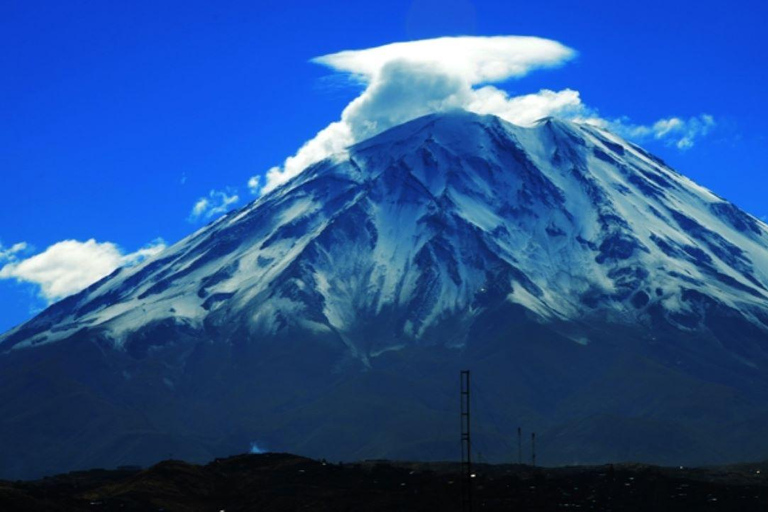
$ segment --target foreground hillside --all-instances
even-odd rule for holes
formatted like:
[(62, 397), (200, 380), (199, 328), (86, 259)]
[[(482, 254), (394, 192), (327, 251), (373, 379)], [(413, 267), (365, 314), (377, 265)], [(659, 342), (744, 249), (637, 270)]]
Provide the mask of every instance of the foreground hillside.
[[(301, 510), (324, 511), (437, 511), (461, 510), (458, 464), (372, 461), (350, 464), (332, 464), (286, 454), (241, 455), (217, 460), (203, 467), (178, 461), (166, 461), (147, 469), (97, 470), (67, 474), (32, 482), (0, 482), (0, 509), (8, 511), (149, 510), (182, 511), (286, 511)], [(768, 463), (703, 469), (669, 468), (639, 465), (545, 468), (516, 465), (477, 465), (473, 491), (475, 508), (487, 511), (530, 510), (543, 511), (568, 509), (630, 511), (763, 511), (768, 504)]]

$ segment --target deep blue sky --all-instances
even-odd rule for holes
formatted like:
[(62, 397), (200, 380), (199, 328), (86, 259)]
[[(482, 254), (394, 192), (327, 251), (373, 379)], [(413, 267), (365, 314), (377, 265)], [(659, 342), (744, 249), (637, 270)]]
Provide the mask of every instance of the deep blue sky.
[[(444, 35), (533, 35), (557, 40), (579, 51), (579, 58), (561, 68), (537, 72), (501, 86), (513, 93), (530, 93), (543, 88), (580, 90), (583, 100), (606, 117), (627, 116), (637, 124), (675, 115), (687, 117), (705, 112), (715, 117), (718, 127), (685, 153), (655, 141), (645, 145), (676, 168), (756, 216), (768, 216), (767, 189), (768, 50), (768, 1), (584, 1), (520, 1), (476, 2), (467, 10), (468, 0), (336, 1), (65, 1), (5, 0), (0, 6), (0, 192), (0, 241), (7, 247), (23, 240), (39, 251), (63, 239), (110, 241), (131, 252), (159, 236), (172, 243), (198, 227), (187, 220), (194, 202), (210, 190), (234, 186), (247, 201), (247, 178), (283, 161), (316, 132), (334, 120), (359, 90), (329, 78), (329, 71), (307, 61), (316, 55)], [(0, 331), (24, 320), (41, 304), (34, 287), (3, 279), (0, 283)]]

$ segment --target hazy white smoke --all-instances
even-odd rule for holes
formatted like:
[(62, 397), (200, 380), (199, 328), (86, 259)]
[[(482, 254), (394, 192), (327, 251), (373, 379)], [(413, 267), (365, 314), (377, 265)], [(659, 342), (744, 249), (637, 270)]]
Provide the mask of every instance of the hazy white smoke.
[(254, 454), (259, 454), (266, 453), (266, 451), (255, 442), (251, 442), (250, 446), (249, 453)]

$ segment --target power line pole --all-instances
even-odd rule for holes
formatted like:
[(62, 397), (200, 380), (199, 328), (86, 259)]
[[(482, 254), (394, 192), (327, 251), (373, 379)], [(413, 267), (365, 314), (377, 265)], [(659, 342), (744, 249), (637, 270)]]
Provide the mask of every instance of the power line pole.
[(536, 465), (536, 435), (534, 431), (531, 435), (532, 455), (532, 466), (535, 467)]
[(470, 370), (463, 370), (460, 374), (460, 411), (461, 433), (461, 447), (462, 511), (467, 512), (472, 512), (472, 480), (471, 457), (471, 448), (470, 383)]
[(518, 445), (518, 464), (522, 464), (522, 432), (521, 427), (517, 427)]

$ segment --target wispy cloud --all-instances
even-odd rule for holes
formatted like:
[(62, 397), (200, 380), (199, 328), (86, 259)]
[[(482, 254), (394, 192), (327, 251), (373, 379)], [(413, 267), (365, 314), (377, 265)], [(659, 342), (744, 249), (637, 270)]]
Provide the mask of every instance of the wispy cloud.
[[(134, 265), (160, 253), (166, 246), (163, 240), (159, 239), (134, 252), (126, 254), (115, 244), (110, 242), (100, 243), (91, 239), (84, 242), (73, 240), (65, 240), (52, 245), (42, 252), (24, 259), (13, 256), (7, 264), (0, 269), (0, 279), (14, 279), (19, 282), (31, 283), (39, 287), (41, 297), (50, 303), (78, 292), (109, 274), (119, 267)], [(27, 244), (20, 243), (13, 246), (11, 250), (16, 247)]]
[(20, 242), (15, 244), (8, 248), (5, 248), (0, 242), (0, 264), (8, 262), (17, 261), (18, 255), (24, 252), (29, 248), (27, 242)]
[(197, 222), (201, 220), (208, 220), (226, 212), (234, 206), (240, 199), (235, 190), (228, 188), (224, 190), (211, 190), (208, 195), (197, 200), (193, 207), (188, 219), (191, 222)]
[(258, 194), (260, 190), (261, 179), (261, 175), (255, 175), (248, 180), (247, 184), (249, 191), (253, 194)]
[(652, 139), (663, 141), (668, 145), (674, 146), (681, 150), (687, 150), (694, 146), (696, 140), (709, 134), (716, 125), (714, 117), (708, 114), (701, 114), (687, 119), (676, 117), (663, 118), (649, 125), (634, 124), (626, 118), (610, 120), (594, 117), (583, 119), (584, 122), (597, 125), (627, 138), (642, 142)]
[[(513, 123), (527, 125), (545, 116), (556, 116), (574, 120), (595, 123), (636, 140), (651, 138), (665, 141), (682, 149), (690, 148), (697, 138), (707, 134), (715, 124), (711, 116), (703, 115), (685, 120), (677, 117), (661, 119), (648, 125), (631, 124), (624, 119), (609, 120), (598, 115), (597, 110), (584, 104), (578, 91), (566, 88), (558, 91), (545, 89), (525, 95), (511, 96), (505, 91), (491, 84), (520, 78), (535, 70), (560, 66), (575, 58), (576, 51), (556, 41), (534, 37), (501, 36), (497, 37), (451, 37), (391, 44), (369, 49), (345, 51), (315, 58), (313, 62), (326, 66), (361, 84), (363, 92), (345, 107), (339, 120), (331, 123), (280, 165), (267, 170), (260, 193), (267, 193), (297, 175), (307, 167), (333, 154), (342, 153), (349, 146), (396, 125), (427, 114), (460, 108), (481, 114), (493, 114)], [(262, 183), (252, 177), (248, 189), (257, 190)]]

